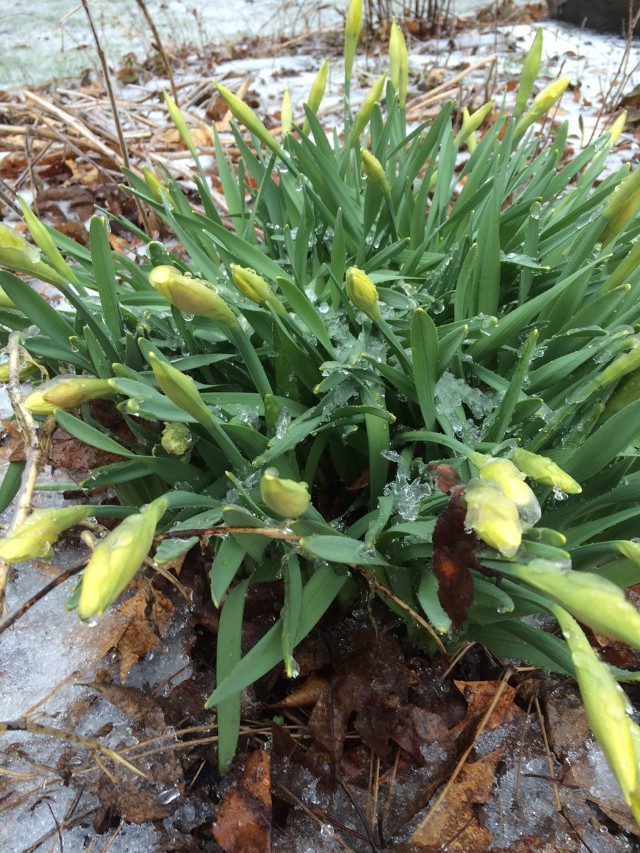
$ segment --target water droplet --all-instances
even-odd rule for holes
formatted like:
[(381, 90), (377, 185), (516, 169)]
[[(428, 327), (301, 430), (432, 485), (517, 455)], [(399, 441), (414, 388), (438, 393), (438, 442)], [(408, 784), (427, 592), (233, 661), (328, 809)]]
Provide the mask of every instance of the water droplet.
[(99, 621), (97, 617), (89, 617), (81, 620), (82, 625), (89, 628), (93, 628), (97, 626)]
[(445, 307), (444, 301), (440, 299), (435, 299), (429, 307), (430, 311), (435, 314), (439, 314), (444, 311)]
[(172, 787), (162, 790), (158, 795), (158, 802), (163, 805), (168, 804), (172, 802), (180, 796), (180, 791), (176, 788)]
[(553, 487), (553, 494), (555, 501), (563, 501), (568, 499), (568, 494), (558, 487)]
[(323, 823), (320, 829), (320, 835), (324, 838), (333, 838), (335, 834), (335, 830), (333, 826), (328, 823)]
[(330, 306), (325, 301), (318, 306), (318, 309), (319, 313), (324, 314), (328, 313), (330, 309)]

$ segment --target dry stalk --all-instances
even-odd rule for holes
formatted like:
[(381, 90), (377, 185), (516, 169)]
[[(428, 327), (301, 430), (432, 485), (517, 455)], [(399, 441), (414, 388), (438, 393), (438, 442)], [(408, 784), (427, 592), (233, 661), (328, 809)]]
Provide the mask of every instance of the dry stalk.
[(99, 756), (106, 758), (115, 763), (121, 765), (140, 778), (147, 779), (147, 775), (117, 752), (103, 745), (92, 739), (85, 738), (63, 730), (30, 722), (27, 718), (21, 718), (16, 720), (0, 722), (0, 735), (10, 731), (19, 731), (56, 738), (85, 747), (91, 751), (97, 764), (107, 775), (111, 776), (104, 767)]
[[(87, 0), (80, 0), (87, 16), (102, 69), (106, 88), (116, 129), (123, 164), (126, 169), (131, 170), (127, 147), (122, 128), (106, 59), (92, 17)], [(140, 201), (135, 197), (135, 201), (145, 232), (150, 235), (152, 234), (150, 224), (144, 208)]]
[(177, 106), (179, 106), (178, 94), (175, 83), (171, 66), (158, 31), (145, 3), (144, 0), (135, 0), (142, 13), (152, 33), (154, 41), (154, 46), (157, 50), (160, 56), (169, 80), (170, 87), (172, 92), (172, 96)]
[[(24, 482), (8, 531), (11, 532), (20, 526), (30, 511), (32, 499), (38, 476), (46, 459), (49, 438), (56, 426), (55, 418), (49, 417), (42, 428), (42, 437), (31, 413), (23, 406), (19, 375), (21, 351), (20, 338), (18, 332), (12, 332), (9, 337), (7, 348), (9, 356), (9, 381), (7, 385), (7, 392), (17, 424), (23, 440), (26, 460)], [(4, 610), (5, 593), (9, 570), (9, 564), (0, 560), (0, 612)]]

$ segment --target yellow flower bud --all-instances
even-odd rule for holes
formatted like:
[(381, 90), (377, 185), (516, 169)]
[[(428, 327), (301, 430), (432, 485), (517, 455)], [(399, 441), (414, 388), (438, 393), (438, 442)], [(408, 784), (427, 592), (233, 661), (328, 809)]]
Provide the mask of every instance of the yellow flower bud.
[[(22, 362), (19, 367), (18, 379), (22, 381), (30, 377), (34, 376), (39, 373), (37, 366), (32, 362), (26, 363)], [(5, 383), (9, 381), (10, 377), (10, 372), (9, 363), (7, 362), (0, 365), (0, 382)]]
[(365, 96), (359, 109), (355, 116), (351, 136), (351, 143), (355, 142), (359, 137), (362, 132), (369, 121), (374, 107), (380, 99), (385, 83), (385, 75), (382, 75), (373, 85), (369, 91)]
[(198, 316), (208, 317), (226, 326), (236, 326), (237, 318), (213, 286), (198, 279), (192, 279), (179, 273), (176, 269), (168, 265), (154, 267), (149, 274), (149, 282), (157, 290), (173, 305), (183, 311)]
[(185, 424), (177, 423), (166, 423), (162, 434), (161, 443), (162, 447), (167, 453), (179, 456), (184, 456), (190, 449), (192, 442), (192, 436), (190, 430)]
[(288, 316), (286, 311), (273, 292), (265, 280), (253, 270), (245, 268), (233, 263), (230, 266), (232, 281), (243, 296), (257, 304), (273, 308), (274, 311), (282, 316)]
[[(319, 70), (312, 84), (307, 102), (307, 106), (314, 115), (317, 113), (325, 93), (329, 67), (329, 60), (325, 59), (321, 65)], [(306, 117), (303, 126), (303, 133), (307, 134), (309, 131), (309, 123)]]
[(609, 137), (608, 145), (612, 147), (617, 143), (625, 127), (627, 119), (627, 111), (625, 109), (614, 121), (608, 131)]
[(292, 518), (304, 514), (310, 506), (310, 497), (307, 483), (280, 478), (276, 468), (267, 468), (262, 476), (260, 484), (261, 499), (270, 511), (286, 518)]
[(524, 481), (525, 475), (509, 460), (501, 458), (490, 458), (480, 469), (480, 478), (491, 482), (498, 486), (504, 495), (515, 503), (518, 509), (524, 531), (533, 526), (541, 518), (541, 510), (537, 499), (534, 493)]
[(281, 127), (282, 135), (285, 136), (292, 132), (293, 124), (293, 118), (290, 93), (289, 87), (286, 87), (283, 93), (281, 107)]
[(59, 284), (64, 281), (60, 275), (43, 261), (39, 249), (28, 242), (14, 229), (0, 222), (0, 265), (14, 271), (26, 273), (55, 284)]
[(402, 29), (397, 24), (395, 18), (393, 18), (391, 28), (389, 43), (390, 78), (398, 99), (399, 106), (404, 109), (406, 105), (408, 78), (408, 53)]
[(157, 525), (167, 508), (169, 503), (167, 497), (162, 497), (149, 504), (139, 513), (130, 516), (125, 519), (96, 546), (83, 575), (78, 608), (79, 618), (86, 619), (101, 615), (108, 606), (117, 598), (137, 572), (151, 548)]
[(197, 388), (193, 379), (180, 371), (167, 362), (158, 358), (154, 353), (150, 352), (147, 357), (157, 381), (165, 395), (175, 404), (193, 417), (204, 426), (210, 426), (212, 422), (212, 416)]
[(601, 576), (590, 572), (569, 570), (550, 561), (542, 559), (534, 559), (526, 566), (513, 566), (513, 574), (530, 586), (550, 597), (567, 610), (577, 619), (602, 635), (628, 644), (640, 649), (640, 612), (625, 598), (624, 593), (618, 586)]
[(69, 410), (80, 406), (94, 399), (102, 399), (114, 396), (117, 392), (106, 379), (102, 379), (64, 374), (56, 377), (43, 383), (28, 395), (24, 402), (25, 407), (34, 414), (44, 416), (52, 414), (55, 409)]
[(371, 279), (361, 270), (355, 267), (350, 267), (346, 273), (346, 290), (349, 298), (353, 305), (364, 313), (371, 319), (375, 321), (379, 320), (381, 316), (378, 304), (378, 291)]
[(391, 188), (386, 174), (383, 167), (378, 158), (366, 149), (362, 149), (361, 153), (363, 170), (366, 175), (378, 188), (386, 199), (391, 197)]
[(455, 145), (459, 146), (469, 139), (482, 124), (487, 116), (492, 110), (494, 102), (490, 100), (476, 110), (473, 114), (469, 114), (467, 109), (466, 116), (463, 111), (463, 121), (462, 126), (454, 141)]
[(60, 533), (84, 520), (92, 512), (90, 507), (73, 506), (53, 509), (36, 509), (29, 515), (20, 527), (0, 540), (0, 559), (8, 563), (17, 563), (38, 558), (48, 560), (52, 555), (52, 546), (57, 540)]
[(465, 500), (467, 507), (465, 525), (470, 528), (488, 545), (496, 549), (506, 556), (513, 556), (520, 546), (522, 538), (522, 527), (517, 505), (503, 494), (501, 490), (488, 482), (477, 479), (473, 479), (468, 482), (465, 492)]
[(253, 110), (247, 105), (237, 96), (220, 83), (213, 81), (218, 92), (226, 104), (233, 116), (248, 130), (262, 141), (268, 148), (281, 157), (285, 156), (282, 149)]
[(640, 540), (616, 540), (614, 546), (616, 551), (632, 561), (638, 565), (640, 565)]
[(351, 78), (355, 53), (362, 23), (362, 0), (350, 0), (345, 20), (344, 41), (345, 84), (348, 85)]
[(580, 627), (571, 616), (559, 607), (553, 610), (570, 650), (586, 713), (593, 732), (605, 755), (610, 766), (620, 785), (625, 801), (631, 806), (636, 821), (640, 820), (640, 792), (639, 788), (640, 772), (639, 762), (640, 756), (638, 728), (630, 717), (632, 709), (626, 695), (611, 673), (610, 668), (598, 658)]
[(580, 494), (583, 488), (568, 474), (549, 458), (516, 447), (513, 452), (513, 459), (518, 468), (528, 477), (544, 485), (553, 487), (569, 494)]
[(517, 123), (514, 132), (514, 141), (516, 142), (520, 140), (528, 128), (547, 113), (562, 96), (570, 81), (570, 77), (563, 77), (548, 86), (536, 96), (532, 104), (526, 112)]
[(182, 140), (194, 159), (197, 160), (197, 152), (195, 146), (184, 117), (178, 106), (168, 93), (165, 91), (163, 95), (170, 117), (177, 129)]
[(169, 200), (169, 195), (166, 188), (155, 174), (148, 167), (143, 166), (141, 170), (144, 178), (145, 183), (153, 199), (159, 203), (163, 203), (165, 200)]
[(543, 42), (543, 32), (541, 27), (538, 27), (531, 46), (524, 61), (514, 107), (514, 116), (519, 116), (522, 112), (530, 95), (538, 73), (541, 59)]
[(60, 251), (57, 247), (48, 229), (40, 221), (31, 210), (25, 200), (18, 196), (20, 207), (31, 236), (36, 244), (47, 258), (49, 262), (59, 275), (62, 281), (68, 281), (74, 284), (78, 283), (75, 274), (64, 259)]
[(610, 197), (603, 213), (606, 224), (600, 238), (603, 246), (605, 246), (624, 229), (640, 207), (640, 168), (635, 168), (616, 188)]
[(632, 346), (629, 351), (618, 356), (601, 372), (597, 378), (597, 384), (601, 387), (611, 382), (617, 381), (632, 372), (640, 368), (640, 338), (633, 337), (629, 339)]

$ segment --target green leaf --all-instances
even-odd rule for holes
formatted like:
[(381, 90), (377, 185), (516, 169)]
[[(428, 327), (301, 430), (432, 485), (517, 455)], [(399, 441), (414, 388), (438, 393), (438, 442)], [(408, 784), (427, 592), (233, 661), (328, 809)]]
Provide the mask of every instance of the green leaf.
[[(267, 633), (245, 656), (218, 685), (205, 704), (208, 709), (230, 697), (237, 695), (244, 689), (268, 672), (282, 660), (282, 636), (283, 624), (280, 619)], [(322, 566), (317, 569), (303, 589), (296, 644), (302, 641), (324, 614), (339, 592), (346, 580), (346, 576), (337, 576), (330, 567)]]
[(89, 245), (91, 253), (96, 285), (98, 290), (104, 320), (114, 343), (118, 342), (123, 334), (123, 328), (118, 299), (115, 270), (110, 246), (108, 241), (105, 221), (101, 217), (93, 216), (90, 225)]
[(43, 334), (57, 342), (62, 347), (62, 351), (71, 350), (68, 339), (75, 334), (74, 329), (64, 318), (61, 313), (52, 307), (33, 289), (24, 281), (5, 271), (0, 271), (0, 284), (8, 296), (33, 324), (37, 326)]
[(246, 555), (246, 551), (235, 538), (229, 538), (221, 541), (218, 547), (210, 572), (211, 597), (215, 607), (219, 607), (222, 600), (239, 569)]
[(11, 503), (18, 493), (22, 484), (22, 477), (26, 464), (23, 460), (18, 462), (10, 462), (8, 465), (0, 487), (0, 512), (4, 512)]
[[(245, 580), (232, 590), (225, 603), (219, 621), (216, 650), (216, 675), (218, 683), (222, 683), (233, 674), (241, 659), (241, 644), (244, 604), (250, 580)], [(240, 692), (236, 692), (225, 699), (217, 702), (218, 746), (218, 766), (221, 773), (225, 773), (232, 761), (236, 751), (240, 731), (241, 713)]]
[(302, 605), (302, 578), (298, 558), (294, 552), (290, 551), (284, 560), (282, 568), (284, 583), (285, 599), (281, 615), (283, 626), (282, 630), (283, 656), (286, 674), (290, 678), (297, 677), (299, 670), (293, 655), (297, 637)]
[(413, 361), (414, 377), (418, 400), (425, 428), (431, 430), (435, 423), (437, 415), (435, 404), (435, 388), (437, 380), (437, 375), (439, 355), (439, 347), (437, 331), (434, 323), (430, 316), (419, 308), (414, 314), (412, 319), (410, 336)]
[(372, 565), (385, 566), (389, 564), (374, 548), (368, 548), (360, 541), (343, 536), (320, 536), (303, 537), (299, 543), (302, 550), (307, 556), (331, 562), (339, 563), (345, 565)]

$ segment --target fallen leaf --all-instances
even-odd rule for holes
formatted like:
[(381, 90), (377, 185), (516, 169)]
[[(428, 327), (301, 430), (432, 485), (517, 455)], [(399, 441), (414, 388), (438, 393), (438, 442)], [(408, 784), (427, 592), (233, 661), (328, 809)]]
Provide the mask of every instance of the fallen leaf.
[(271, 848), (271, 800), (270, 757), (264, 750), (257, 750), (244, 757), (239, 776), (233, 780), (233, 784), (222, 800), (216, 821), (212, 828), (213, 837), (224, 853), (268, 853)]
[(493, 839), (491, 833), (480, 825), (474, 809), (475, 805), (488, 802), (491, 798), (496, 768), (503, 757), (505, 748), (501, 747), (478, 761), (464, 766), (446, 794), (445, 798), (435, 810), (429, 811), (426, 817), (412, 836), (411, 841), (421, 853), (436, 853), (445, 849), (450, 853), (485, 853)]

